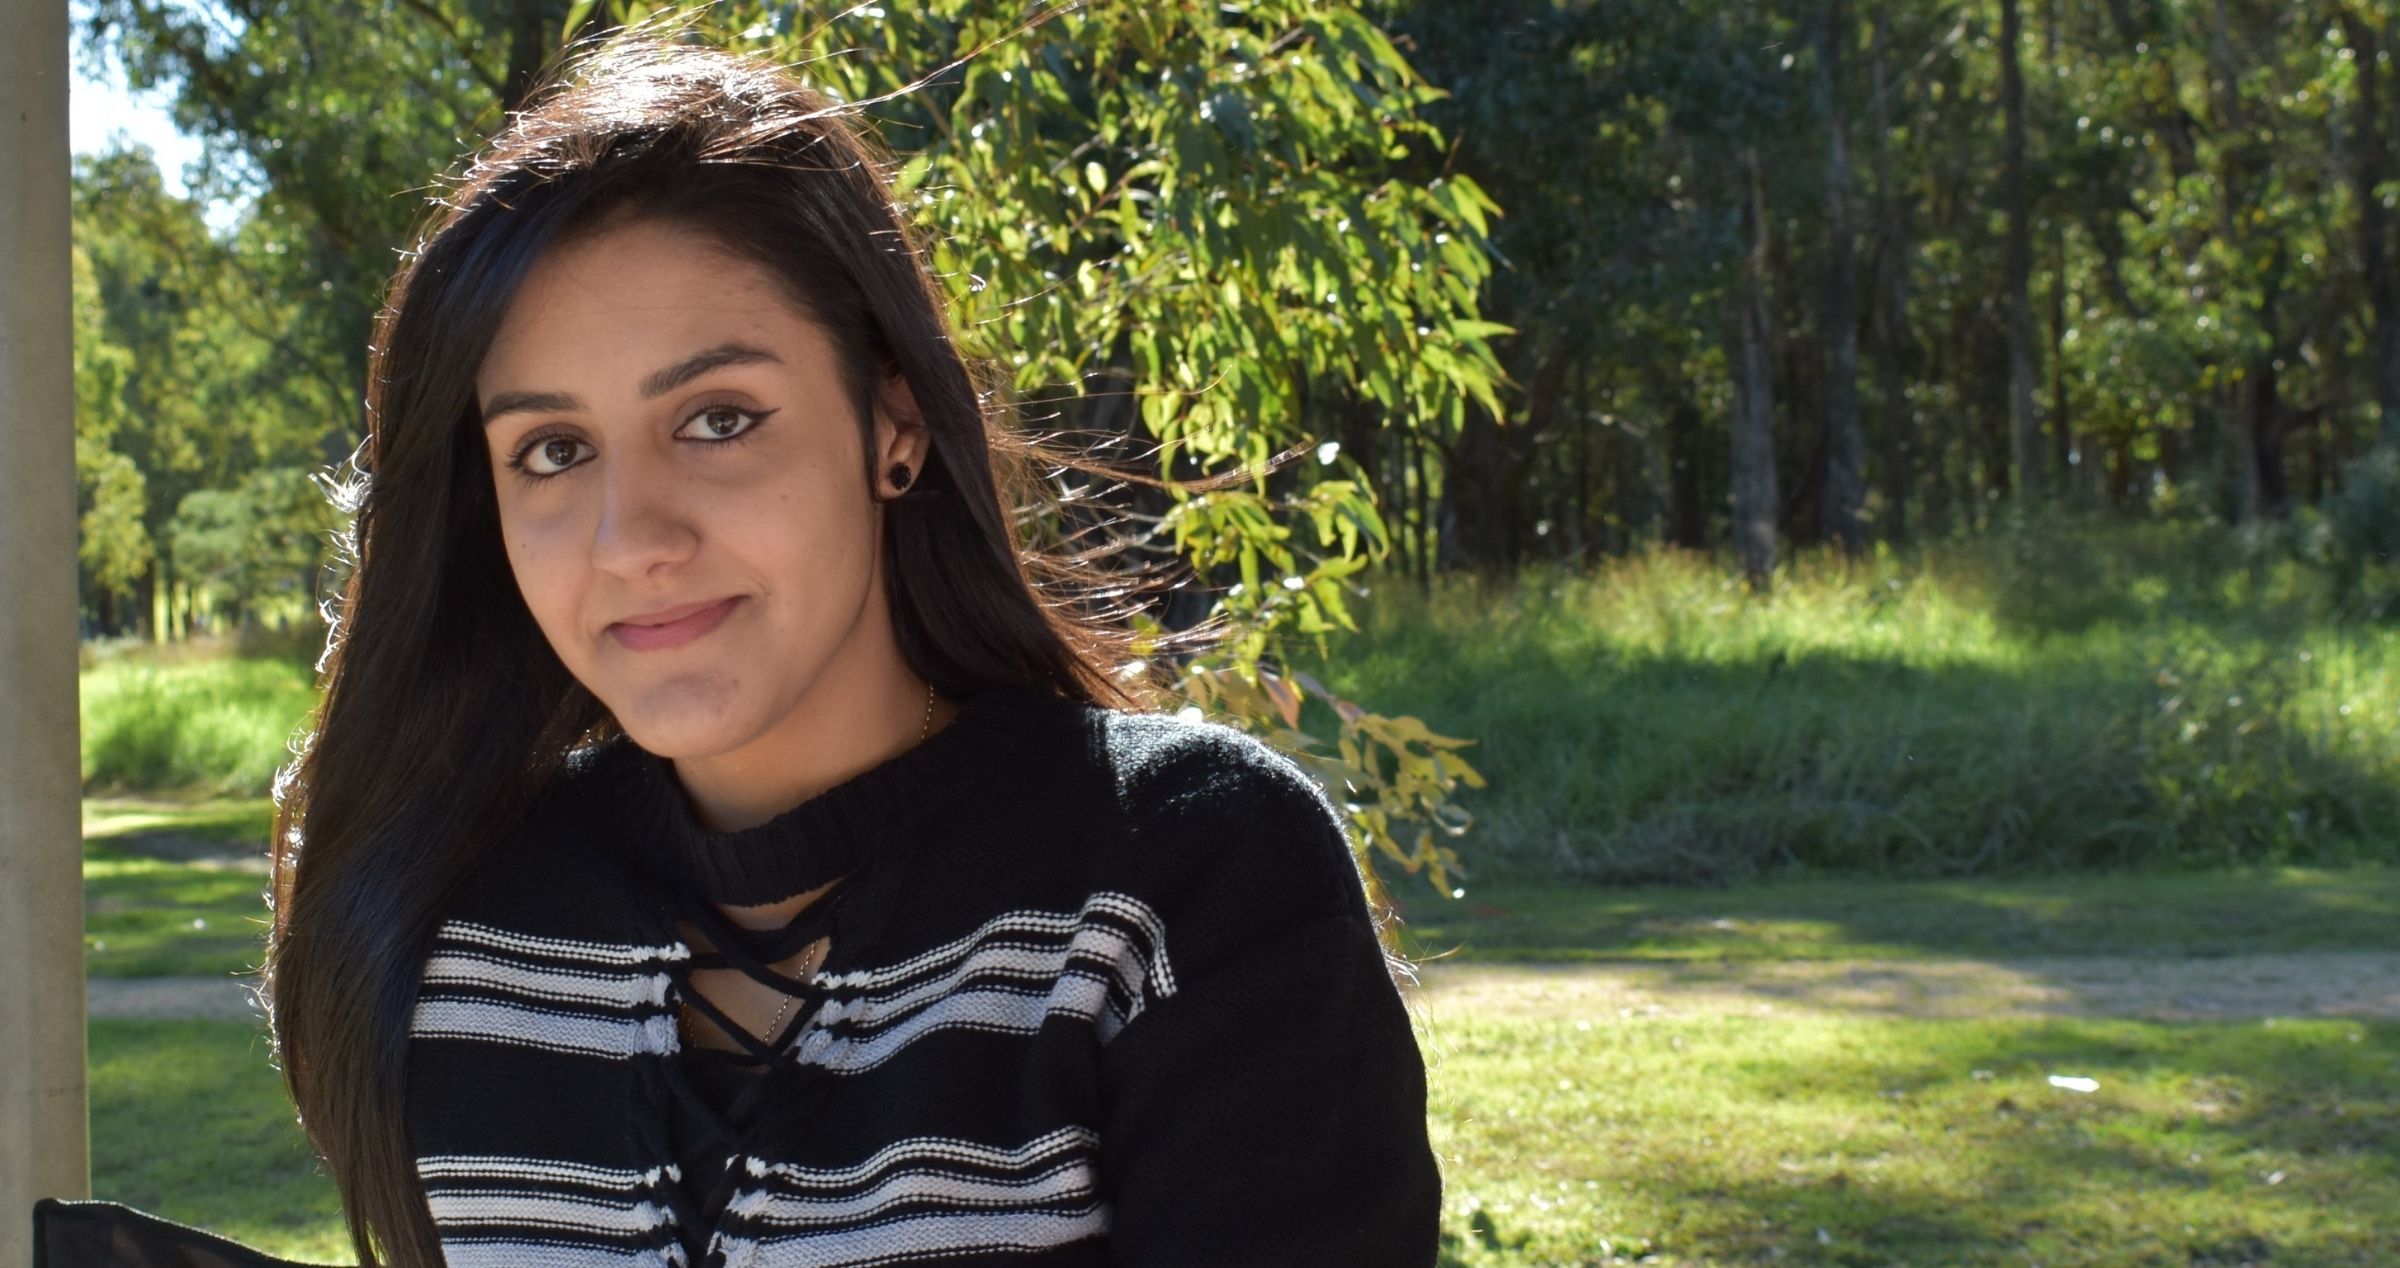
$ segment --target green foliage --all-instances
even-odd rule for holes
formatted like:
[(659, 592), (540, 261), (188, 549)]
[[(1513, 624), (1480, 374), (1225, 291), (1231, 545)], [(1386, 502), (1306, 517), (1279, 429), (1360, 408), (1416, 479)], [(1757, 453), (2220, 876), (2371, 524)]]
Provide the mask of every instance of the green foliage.
[[(1220, 652), (1176, 666), (1184, 696), (1216, 708), (1250, 699), (1211, 682), (1229, 676), (1251, 689), (1291, 643), (1348, 627), (1343, 587), (1389, 546), (1371, 488), (1354, 471), (1324, 463), (1268, 477), (1269, 460), (1321, 440), (1310, 414), (1330, 397), (1355, 398), (1392, 429), (1455, 429), (1470, 399), (1496, 411), (1502, 378), (1489, 341), (1509, 331), (1478, 316), (1494, 205), (1469, 178), (1437, 170), (1446, 142), (1421, 116), (1441, 96), (1354, 7), (1281, 0), (1238, 8), (1073, 5), (1020, 20), (967, 0), (824, 13), (751, 0), (707, 6), (707, 19), (869, 112), (904, 159), (893, 176), (926, 233), (967, 354), (993, 368), (1016, 402), (1088, 411), (1117, 434), (1139, 426), (1166, 477), (1248, 470), (1244, 484), (1137, 512), (1144, 546), (1180, 550), (1220, 592), (1215, 613), (1236, 631)], [(204, 190), (255, 193), (254, 209), (219, 254), (289, 310), (278, 355), (336, 385), (356, 381), (367, 313), (417, 204), (394, 196), (453, 163), (459, 138), (488, 130), (559, 41), (597, 21), (599, 5), (419, 3), (329, 41), (320, 4), (249, 13), (230, 38), (199, 12), (164, 0), (97, 0), (86, 27), (92, 45), (121, 57), (135, 85), (178, 81), (180, 115), (211, 142)], [(305, 571), (234, 548), (266, 526), (296, 544), (298, 518), (226, 466), (203, 479), (151, 482), (149, 532), (188, 561), (201, 604), (253, 609), (267, 581)], [(1343, 702), (1335, 745), (1319, 763), (1373, 796), (1353, 820), (1377, 844), (1440, 877), (1447, 848), (1398, 848), (1391, 823), (1441, 814), (1450, 776), (1415, 774), (1439, 751), (1414, 729)], [(346, 410), (312, 419), (319, 441), (355, 442)], [(605, 12), (619, 21), (672, 12), (620, 3)], [(1226, 717), (1264, 730), (1270, 713)]]
[(276, 769), (291, 760), (288, 745), (314, 704), (313, 676), (305, 662), (264, 659), (216, 659), (157, 665), (138, 657), (109, 661), (86, 671), (81, 678), (82, 776), (86, 790), (188, 790), (260, 796), (270, 788)]
[[(305, 355), (295, 356), (289, 337), (305, 301), (259, 285), (253, 267), (267, 253), (255, 221), (223, 241), (210, 234), (194, 202), (166, 194), (147, 150), (135, 149), (79, 159), (75, 175), (77, 279), (77, 438), (86, 606), (108, 633), (149, 626), (149, 611), (127, 611), (119, 601), (161, 594), (187, 612), (193, 582), (217, 589), (220, 601), (246, 608), (267, 586), (227, 572), (273, 568), (296, 581), (310, 609), (321, 543), (293, 539), (331, 526), (320, 497), (314, 509), (298, 505), (338, 401), (352, 395), (336, 377), (311, 377)], [(253, 539), (200, 541), (184, 506), (196, 497), (195, 509), (269, 531)], [(189, 563), (179, 557), (187, 541), (202, 553)]]
[(91, 260), (79, 246), (72, 251), (76, 429), (75, 461), (79, 509), (78, 557), (87, 586), (105, 601), (133, 597), (136, 583), (148, 573), (155, 557), (146, 522), (145, 478), (139, 464), (111, 446), (125, 422), (120, 415), (124, 386), (131, 369), (132, 354), (107, 340), (105, 313)]
[[(958, 321), (963, 351), (995, 368), (1018, 399), (1116, 409), (1119, 427), (1139, 422), (1164, 477), (1247, 469), (1247, 487), (1176, 490), (1136, 544), (1169, 543), (1205, 579), (1228, 578), (1209, 613), (1233, 634), (1215, 650), (1176, 666), (1182, 696), (1226, 719), (1309, 751), (1329, 788), (1360, 790), (1346, 799), (1363, 844), (1442, 885), (1455, 856), (1428, 829), (1404, 844), (1404, 823), (1464, 825), (1447, 803), (1451, 790), (1473, 772), (1414, 719), (1390, 719), (1329, 697), (1338, 732), (1332, 744), (1310, 743), (1265, 695), (1274, 660), (1301, 641), (1349, 628), (1347, 580), (1389, 549), (1371, 488), (1337, 465), (1339, 444), (1271, 481), (1267, 468), (1325, 439), (1310, 428), (1310, 405), (1329, 396), (1355, 397), (1382, 427), (1441, 433), (1459, 426), (1468, 402), (1496, 411), (1501, 378), (1489, 341), (1508, 329), (1482, 320), (1476, 297), (1490, 271), (1490, 218), (1499, 210), (1471, 179), (1416, 173), (1445, 139), (1420, 116), (1441, 94), (1413, 70), (1381, 31), (1350, 6), (1271, 0), (1236, 8), (1097, 5), (1006, 16), (971, 0), (822, 13), (787, 4), (712, 5), (706, 15), (844, 102), (862, 103), (902, 159), (896, 189), (931, 241), (932, 264)], [(618, 21), (671, 19), (680, 11), (617, 5)], [(1122, 392), (1138, 400), (1137, 419), (1123, 420)], [(1274, 679), (1285, 694), (1308, 690), (1290, 677)]]
[(2372, 614), (2400, 613), (2400, 443), (2380, 444), (2346, 470), (2344, 493), (2326, 509), (2326, 540), (2317, 555), (2332, 565), (2341, 581), (2342, 591)]
[(324, 544), (338, 528), (334, 510), (306, 472), (287, 468), (267, 468), (246, 473), (235, 488), (197, 490), (183, 498), (170, 525), (171, 540), (187, 578), (214, 605), (254, 616), (275, 616), (287, 621), (314, 619), (314, 579)]

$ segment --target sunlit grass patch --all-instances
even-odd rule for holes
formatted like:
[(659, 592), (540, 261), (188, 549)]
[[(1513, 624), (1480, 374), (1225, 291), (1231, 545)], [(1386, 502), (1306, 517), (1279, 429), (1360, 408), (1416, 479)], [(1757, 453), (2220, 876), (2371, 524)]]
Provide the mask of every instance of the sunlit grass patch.
[(82, 832), (87, 843), (129, 836), (173, 835), (212, 845), (263, 847), (270, 834), (274, 810), (272, 801), (262, 796), (176, 800), (130, 797), (85, 798), (82, 807)]
[(338, 1199), (307, 1145), (269, 1059), (268, 1039), (253, 1025), (241, 1022), (179, 1021), (95, 1021), (89, 1031), (93, 1194), (230, 1237), (273, 1254), (319, 1262), (355, 1262), (340, 1227)]
[[(2400, 1198), (2400, 1024), (2339, 1021), (2197, 1024), (1936, 1021), (1736, 1017), (1653, 1019), (1611, 1016), (1498, 1020), (1433, 1014), (1427, 1032), (1435, 1147), (1445, 1156), (1449, 1264), (1666, 1263), (2173, 1265), (2256, 1262), (2361, 1266), (2397, 1261), (2400, 1236), (2383, 1216)], [(2050, 1075), (2095, 1079), (2091, 1094), (2052, 1086)]]
[(84, 803), (85, 942), (87, 972), (95, 976), (224, 975), (252, 971), (260, 964), (268, 914), (264, 854), (273, 808), (263, 797), (178, 804), (152, 801), (88, 800)]

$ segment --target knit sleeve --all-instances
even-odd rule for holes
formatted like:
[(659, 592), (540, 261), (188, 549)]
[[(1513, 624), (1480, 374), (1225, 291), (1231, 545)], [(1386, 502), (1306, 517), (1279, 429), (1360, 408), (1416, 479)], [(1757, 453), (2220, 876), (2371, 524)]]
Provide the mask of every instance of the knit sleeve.
[(1101, 1176), (1111, 1207), (1111, 1260), (1147, 1268), (1193, 1265), (1424, 1266), (1436, 1262), (1441, 1180), (1426, 1134), (1424, 1069), (1405, 1008), (1389, 975), (1340, 818), (1310, 780), (1288, 761), (1238, 732), (1185, 725), (1184, 733), (1166, 735), (1122, 788), (1158, 895), (1171, 982), (1102, 1049), (1106, 1115), (1101, 1126)]

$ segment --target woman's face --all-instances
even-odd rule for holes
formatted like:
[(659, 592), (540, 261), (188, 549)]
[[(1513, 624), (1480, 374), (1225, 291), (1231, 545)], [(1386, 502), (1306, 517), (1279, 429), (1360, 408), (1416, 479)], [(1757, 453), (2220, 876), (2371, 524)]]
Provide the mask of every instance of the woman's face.
[[(524, 600), (557, 655), (642, 747), (673, 759), (723, 755), (766, 735), (824, 684), (875, 673), (892, 655), (880, 564), (878, 491), (868, 484), (861, 430), (829, 337), (791, 304), (771, 273), (678, 226), (636, 220), (548, 250), (531, 269), (478, 373), (476, 385), (507, 554)], [(877, 473), (899, 460), (921, 469), (922, 429), (877, 411)], [(913, 416), (903, 387), (890, 401)]]

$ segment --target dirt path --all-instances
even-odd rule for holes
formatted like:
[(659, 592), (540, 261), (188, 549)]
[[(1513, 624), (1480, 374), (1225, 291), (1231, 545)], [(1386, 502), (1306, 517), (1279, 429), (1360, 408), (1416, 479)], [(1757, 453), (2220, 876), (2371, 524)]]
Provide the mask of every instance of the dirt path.
[(2164, 1020), (2228, 1020), (2273, 1017), (2348, 1017), (2400, 1019), (2400, 952), (2244, 954), (2202, 959), (2091, 957), (1997, 961), (1743, 961), (1533, 965), (1429, 963), (1413, 999), (1436, 1012), (1515, 1016), (1827, 1015), (1950, 1018), (2124, 1017)]
[[(2164, 1020), (2236, 1020), (2272, 1017), (2344, 1017), (2400, 1019), (2400, 953), (2292, 953), (2197, 959), (2094, 957), (2002, 961), (1749, 961), (1534, 965), (1430, 963), (1411, 1001), (1436, 1013), (1515, 1017), (1794, 1016), (1874, 1016), (1940, 1018), (2124, 1017)], [(88, 980), (88, 1005), (91, 1018), (196, 1018), (254, 1020), (262, 1016), (247, 981), (226, 976)]]
[(263, 1021), (264, 1013), (253, 1000), (252, 981), (230, 977), (187, 977), (87, 978), (87, 1016), (92, 1019), (194, 1019)]

